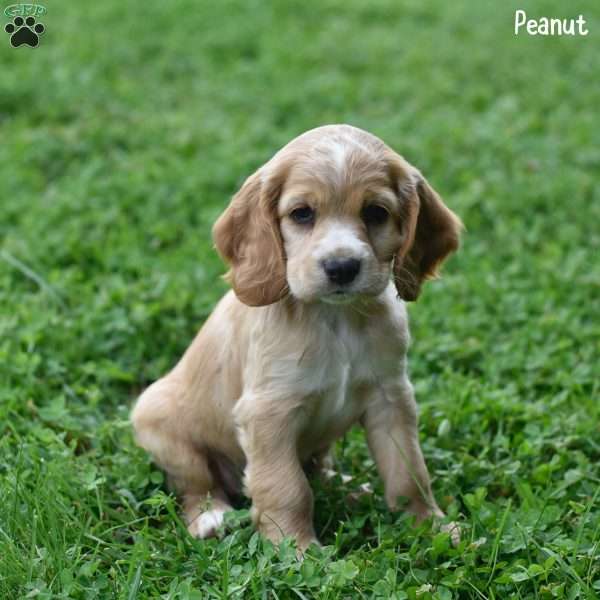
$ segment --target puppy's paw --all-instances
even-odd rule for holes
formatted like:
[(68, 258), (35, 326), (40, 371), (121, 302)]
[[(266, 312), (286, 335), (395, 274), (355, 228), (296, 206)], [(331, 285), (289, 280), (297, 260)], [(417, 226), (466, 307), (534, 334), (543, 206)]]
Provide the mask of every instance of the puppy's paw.
[(440, 531), (449, 534), (451, 542), (454, 547), (457, 547), (460, 542), (461, 538), (460, 525), (456, 522), (453, 521), (448, 523), (444, 523), (440, 525)]
[(319, 548), (323, 546), (316, 537), (312, 536), (311, 537), (297, 538), (296, 541), (296, 556), (299, 561), (303, 561), (307, 552), (310, 546), (314, 546)]
[(446, 523), (442, 523), (441, 520), (446, 518), (446, 514), (435, 505), (418, 503), (413, 502), (408, 508), (409, 512), (415, 513), (417, 523), (429, 518), (433, 518), (433, 529), (449, 534), (451, 543), (455, 548), (460, 542), (460, 527), (458, 523), (453, 521)]
[(204, 512), (203, 512), (188, 525), (188, 531), (192, 536), (200, 539), (204, 539), (216, 536), (220, 527), (223, 523), (226, 510), (222, 508), (215, 508)]

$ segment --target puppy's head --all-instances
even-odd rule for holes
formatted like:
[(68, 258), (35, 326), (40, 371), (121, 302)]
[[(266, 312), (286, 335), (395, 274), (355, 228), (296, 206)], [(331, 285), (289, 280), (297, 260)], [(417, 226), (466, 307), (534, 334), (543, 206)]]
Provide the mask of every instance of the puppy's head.
[(405, 300), (417, 299), (423, 281), (435, 275), (439, 264), (458, 247), (461, 224), (419, 172), (377, 138), (359, 129), (345, 125), (332, 125), (311, 130), (292, 141), (247, 180), (212, 229), (217, 250), (230, 265), (229, 279), (239, 299), (246, 304), (257, 306), (271, 304), (289, 294), (301, 301), (343, 303), (362, 297), (380, 295), (392, 276), (399, 294)]

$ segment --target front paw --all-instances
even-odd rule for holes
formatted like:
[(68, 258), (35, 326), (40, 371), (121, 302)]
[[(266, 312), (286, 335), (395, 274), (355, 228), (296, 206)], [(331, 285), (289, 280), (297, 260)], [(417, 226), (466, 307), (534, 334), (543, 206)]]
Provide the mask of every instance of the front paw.
[(312, 544), (320, 548), (321, 544), (318, 539), (314, 536), (311, 537), (301, 538), (297, 538), (297, 547), (298, 551), (297, 552), (299, 557), (303, 558), (306, 551)]
[(453, 547), (457, 547), (461, 540), (461, 533), (459, 524), (454, 521), (449, 522), (440, 524), (440, 531), (446, 533), (450, 534), (450, 539)]
[(320, 545), (313, 528), (312, 523), (308, 522), (304, 522), (304, 518), (300, 519), (288, 514), (275, 516), (267, 512), (258, 511), (254, 506), (251, 515), (260, 534), (276, 545), (280, 544), (284, 538), (291, 538), (295, 540), (299, 558), (301, 558), (308, 547), (312, 544)]
[(461, 538), (460, 527), (458, 523), (453, 521), (446, 523), (440, 522), (447, 517), (436, 504), (434, 507), (420, 505), (416, 506), (414, 504), (408, 507), (409, 512), (415, 514), (417, 523), (429, 518), (433, 518), (434, 527), (440, 531), (449, 534), (451, 542), (454, 547), (458, 546)]

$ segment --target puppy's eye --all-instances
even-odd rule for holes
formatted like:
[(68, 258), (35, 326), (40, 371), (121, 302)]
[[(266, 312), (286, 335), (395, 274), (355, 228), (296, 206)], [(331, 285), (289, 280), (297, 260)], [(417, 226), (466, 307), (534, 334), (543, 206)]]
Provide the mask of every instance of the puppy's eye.
[(314, 222), (315, 214), (314, 210), (307, 206), (303, 206), (295, 209), (290, 213), (290, 216), (293, 221), (298, 224), (311, 224)]
[(389, 216), (389, 212), (382, 206), (373, 204), (363, 208), (362, 213), (362, 218), (364, 222), (368, 225), (382, 225), (388, 220)]

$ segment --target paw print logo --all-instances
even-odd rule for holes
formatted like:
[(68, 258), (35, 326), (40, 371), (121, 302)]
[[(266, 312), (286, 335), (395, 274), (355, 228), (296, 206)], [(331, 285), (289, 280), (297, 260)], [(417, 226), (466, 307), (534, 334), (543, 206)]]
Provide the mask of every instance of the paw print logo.
[(36, 19), (32, 16), (28, 16), (25, 20), (20, 15), (14, 18), (12, 23), (8, 23), (5, 27), (5, 31), (11, 35), (10, 40), (11, 45), (16, 48), (22, 45), (27, 45), (31, 47), (36, 47), (39, 43), (39, 36), (44, 33), (46, 27), (41, 23), (36, 23)]

